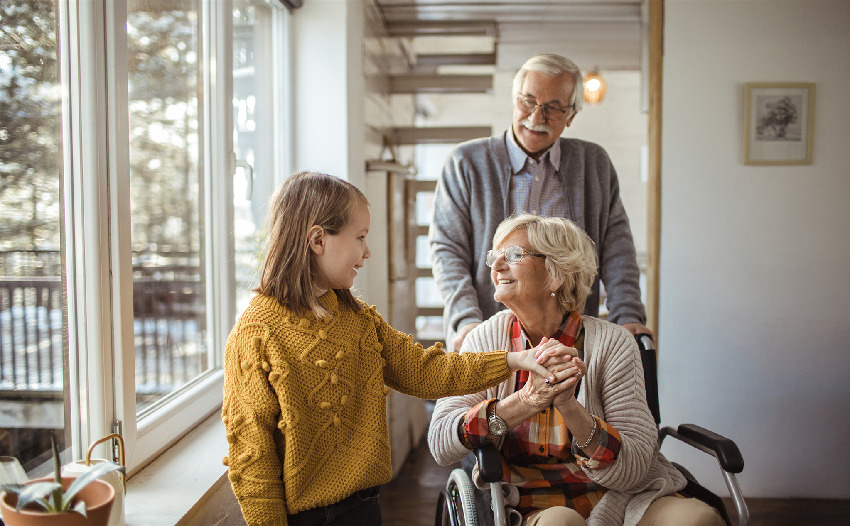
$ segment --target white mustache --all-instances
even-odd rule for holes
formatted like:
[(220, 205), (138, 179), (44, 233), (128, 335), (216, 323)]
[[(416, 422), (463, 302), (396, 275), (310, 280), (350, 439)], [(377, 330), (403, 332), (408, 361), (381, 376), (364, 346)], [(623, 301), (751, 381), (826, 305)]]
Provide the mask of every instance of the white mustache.
[(539, 124), (535, 125), (527, 117), (526, 119), (520, 121), (520, 125), (530, 130), (530, 131), (547, 133), (551, 133), (552, 131), (551, 127), (545, 124)]

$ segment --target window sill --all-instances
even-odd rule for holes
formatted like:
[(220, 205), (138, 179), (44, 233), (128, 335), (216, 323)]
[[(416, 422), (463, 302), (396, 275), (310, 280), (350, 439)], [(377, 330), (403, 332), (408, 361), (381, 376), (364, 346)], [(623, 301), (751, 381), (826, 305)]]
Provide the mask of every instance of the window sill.
[[(157, 458), (128, 480), (125, 513), (127, 526), (183, 526), (197, 524), (218, 524), (231, 523), (227, 519), (235, 505), (237, 517), (241, 520), (238, 504), (232, 494), (226, 468), (221, 461), (227, 454), (226, 432), (217, 410)], [(231, 499), (221, 499), (218, 490), (230, 492)]]

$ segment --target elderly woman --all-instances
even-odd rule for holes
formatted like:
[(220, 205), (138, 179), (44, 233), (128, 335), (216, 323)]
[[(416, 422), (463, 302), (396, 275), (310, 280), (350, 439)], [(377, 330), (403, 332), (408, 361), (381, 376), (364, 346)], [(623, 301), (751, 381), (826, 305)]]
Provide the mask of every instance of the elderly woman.
[(557, 382), (551, 384), (535, 374), (520, 374), (491, 389), (471, 395), (447, 397), (437, 401), (428, 435), (430, 449), (438, 464), (446, 465), (460, 461), (475, 447), (494, 441), (500, 444), (504, 481), (518, 489), (513, 507), (523, 515), (523, 525), (724, 525), (717, 511), (700, 501), (679, 495), (687, 481), (657, 450), (657, 429), (646, 402), (640, 354), (633, 336), (622, 326), (580, 315), (597, 271), (597, 258), (592, 241), (577, 225), (563, 218), (523, 215), (503, 221), (497, 230), (487, 260), (495, 290), (494, 298), (508, 307), (477, 327), (464, 341), (461, 352), (480, 352), (491, 349), (524, 350), (548, 339), (556, 339), (575, 350), (574, 358), (565, 363), (551, 365)]

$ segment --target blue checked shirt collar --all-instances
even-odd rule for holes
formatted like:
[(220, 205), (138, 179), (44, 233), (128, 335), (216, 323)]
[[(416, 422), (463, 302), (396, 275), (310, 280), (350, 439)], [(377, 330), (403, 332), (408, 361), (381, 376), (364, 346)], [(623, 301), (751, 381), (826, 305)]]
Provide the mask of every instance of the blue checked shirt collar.
[[(525, 153), (517, 143), (512, 128), (507, 133), (508, 136), (507, 147), (513, 175), (520, 173), (525, 167), (528, 160), (532, 158)], [(556, 140), (552, 146), (544, 153), (541, 159), (549, 161), (553, 170), (557, 171), (560, 166), (560, 140)]]

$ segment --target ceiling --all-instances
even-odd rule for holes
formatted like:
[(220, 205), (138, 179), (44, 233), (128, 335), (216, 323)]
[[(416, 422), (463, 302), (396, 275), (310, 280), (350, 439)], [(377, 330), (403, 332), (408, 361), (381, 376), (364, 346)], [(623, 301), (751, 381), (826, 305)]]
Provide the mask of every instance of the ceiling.
[[(495, 67), (500, 70), (517, 70), (527, 58), (540, 53), (557, 53), (570, 58), (585, 70), (640, 70), (643, 13), (645, 0), (560, 0), (538, 1), (496, 0), (375, 0), (390, 36), (410, 37), (429, 53), (495, 53)], [(483, 41), (489, 50), (480, 50)]]

